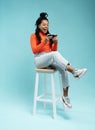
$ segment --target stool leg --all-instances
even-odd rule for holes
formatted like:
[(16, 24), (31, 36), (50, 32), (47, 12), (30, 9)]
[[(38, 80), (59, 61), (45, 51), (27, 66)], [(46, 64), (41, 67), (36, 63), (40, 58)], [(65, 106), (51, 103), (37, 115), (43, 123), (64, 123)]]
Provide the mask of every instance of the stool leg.
[(61, 95), (60, 100), (63, 94), (62, 85), (62, 78), (60, 73), (59, 72), (59, 76), (60, 88)]
[(53, 108), (53, 117), (56, 118), (56, 101), (55, 88), (54, 78), (54, 74), (51, 74), (51, 78), (52, 88), (52, 96)]
[[(46, 97), (46, 93), (47, 91), (46, 88), (47, 90), (46, 81), (46, 72), (44, 75), (44, 97)], [(44, 101), (44, 108), (46, 108), (46, 103)]]
[(36, 99), (38, 94), (38, 88), (39, 78), (39, 74), (40, 73), (36, 72), (36, 77), (35, 84), (34, 97), (34, 102), (33, 111), (33, 115), (37, 114), (36, 113), (37, 101)]

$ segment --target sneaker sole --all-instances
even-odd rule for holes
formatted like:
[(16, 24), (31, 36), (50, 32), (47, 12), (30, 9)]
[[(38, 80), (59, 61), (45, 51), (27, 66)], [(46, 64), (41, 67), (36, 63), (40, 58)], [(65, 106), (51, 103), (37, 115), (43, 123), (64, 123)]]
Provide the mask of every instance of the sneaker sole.
[(63, 103), (65, 108), (67, 108), (71, 109), (73, 107), (71, 106), (66, 105), (68, 104)]
[(81, 78), (87, 71), (87, 69), (83, 69), (83, 70), (78, 77), (74, 77), (77, 79)]

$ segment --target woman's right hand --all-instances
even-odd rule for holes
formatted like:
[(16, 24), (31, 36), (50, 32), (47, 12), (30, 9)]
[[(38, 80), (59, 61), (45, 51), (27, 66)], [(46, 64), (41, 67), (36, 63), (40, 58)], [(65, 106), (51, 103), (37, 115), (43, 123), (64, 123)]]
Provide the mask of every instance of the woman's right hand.
[(45, 42), (48, 42), (51, 38), (52, 40), (52, 36), (51, 35), (47, 35), (45, 38)]

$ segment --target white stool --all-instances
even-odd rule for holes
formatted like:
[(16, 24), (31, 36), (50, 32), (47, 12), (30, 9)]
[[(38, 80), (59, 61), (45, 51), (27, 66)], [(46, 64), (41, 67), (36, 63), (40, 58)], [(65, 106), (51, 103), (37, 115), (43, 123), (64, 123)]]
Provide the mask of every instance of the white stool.
[[(43, 103), (48, 102), (49, 102), (53, 104), (53, 117), (56, 118), (56, 100), (57, 102), (60, 98), (60, 96), (56, 96), (55, 89), (54, 72), (55, 74), (56, 70), (52, 69), (38, 69), (37, 67), (36, 72), (36, 78), (35, 82), (34, 97), (34, 102), (33, 111), (33, 115), (37, 114), (36, 113), (37, 101), (41, 102), (45, 102)], [(51, 83), (52, 91), (52, 95), (51, 93), (52, 98), (50, 99), (45, 98), (46, 94), (47, 94), (46, 91), (46, 80), (45, 76), (46, 74), (50, 74), (51, 78)], [(40, 95), (38, 95), (39, 78), (40, 74), (40, 73), (44, 73), (45, 74), (44, 77), (44, 84), (45, 82), (44, 86), (45, 90), (44, 88), (44, 94)]]

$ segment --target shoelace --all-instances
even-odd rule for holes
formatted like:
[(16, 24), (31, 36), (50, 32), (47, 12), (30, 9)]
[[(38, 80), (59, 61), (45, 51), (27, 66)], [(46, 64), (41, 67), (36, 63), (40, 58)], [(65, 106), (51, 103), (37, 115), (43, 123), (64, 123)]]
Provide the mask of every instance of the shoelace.
[(66, 102), (70, 103), (70, 99), (68, 98), (66, 98)]

